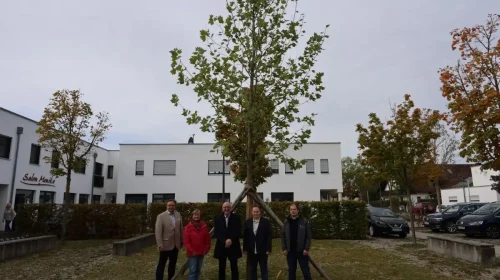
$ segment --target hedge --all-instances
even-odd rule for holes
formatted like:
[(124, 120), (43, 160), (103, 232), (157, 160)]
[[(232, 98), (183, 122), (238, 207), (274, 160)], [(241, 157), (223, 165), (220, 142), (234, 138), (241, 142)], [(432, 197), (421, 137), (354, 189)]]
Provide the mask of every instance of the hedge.
[[(127, 238), (135, 235), (153, 231), (157, 215), (166, 210), (165, 203), (152, 203), (147, 206), (136, 204), (71, 205), (67, 235), (67, 239), (106, 238)], [(298, 202), (300, 213), (310, 221), (314, 239), (364, 239), (366, 235), (366, 207), (363, 201), (349, 201), (335, 202)], [(31, 204), (20, 206), (16, 220), (16, 230), (33, 235), (37, 235), (51, 233), (60, 235), (60, 226), (62, 219), (62, 205), (45, 205)], [(210, 230), (213, 226), (213, 217), (221, 213), (221, 203), (182, 203), (178, 202), (177, 207), (183, 218), (184, 226), (188, 223), (194, 209), (201, 209), (201, 219), (208, 223)], [(283, 221), (288, 214), (288, 208), (291, 202), (272, 202), (267, 203), (279, 219)], [(281, 229), (271, 218), (274, 238), (280, 237)], [(244, 202), (235, 210), (244, 220), (246, 207)], [(95, 226), (95, 235), (89, 228)], [(267, 213), (263, 213), (264, 217), (270, 218)]]

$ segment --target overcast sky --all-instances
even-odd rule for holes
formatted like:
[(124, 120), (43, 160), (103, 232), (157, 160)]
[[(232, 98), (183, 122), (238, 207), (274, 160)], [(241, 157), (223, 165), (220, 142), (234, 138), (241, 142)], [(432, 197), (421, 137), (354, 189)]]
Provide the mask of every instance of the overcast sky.
[[(96, 111), (109, 111), (113, 127), (102, 146), (117, 149), (120, 143), (185, 143), (191, 134), (196, 134), (194, 142), (213, 142), (213, 136), (201, 133), (197, 127), (187, 125), (178, 108), (173, 107), (169, 101), (172, 93), (178, 93), (184, 106), (192, 109), (203, 108), (192, 99), (194, 94), (189, 87), (177, 86), (175, 77), (170, 74), (170, 50), (178, 46), (187, 54), (201, 44), (198, 34), (200, 29), (206, 28), (209, 14), (225, 14), (225, 0), (146, 1), (114, 0), (57, 1), (53, 0), (22, 0), (18, 1), (3, 1), (0, 13), (0, 106), (36, 120), (40, 118), (53, 92), (61, 88), (80, 89)], [(400, 103), (405, 93), (411, 94), (419, 107), (445, 109), (446, 103), (439, 91), (438, 68), (456, 62), (457, 54), (451, 51), (449, 33), (452, 29), (484, 23), (488, 14), (500, 11), (500, 0), (441, 0), (402, 1), (398, 0), (360, 1), (300, 0), (298, 9), (306, 15), (306, 31), (321, 31), (326, 24), (330, 24), (330, 37), (324, 46), (325, 50), (319, 58), (317, 69), (325, 73), (324, 81), (326, 88), (320, 101), (306, 109), (319, 113), (310, 141), (342, 142), (342, 156), (354, 156), (357, 152), (355, 123), (366, 123), (369, 112), (376, 112), (382, 117), (389, 116), (389, 100)]]

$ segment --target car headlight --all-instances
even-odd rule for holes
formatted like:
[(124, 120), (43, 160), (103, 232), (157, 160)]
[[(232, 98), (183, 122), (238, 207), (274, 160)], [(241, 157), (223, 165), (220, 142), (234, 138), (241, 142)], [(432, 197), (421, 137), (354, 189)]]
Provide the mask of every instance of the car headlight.
[(482, 225), (483, 223), (483, 221), (472, 221), (474, 222), (469, 222), (469, 225), (474, 226), (478, 225)]
[(380, 226), (386, 226), (388, 225), (384, 222), (380, 221), (376, 221), (375, 223)]
[(431, 220), (436, 221), (440, 221), (443, 219), (441, 218), (434, 218)]

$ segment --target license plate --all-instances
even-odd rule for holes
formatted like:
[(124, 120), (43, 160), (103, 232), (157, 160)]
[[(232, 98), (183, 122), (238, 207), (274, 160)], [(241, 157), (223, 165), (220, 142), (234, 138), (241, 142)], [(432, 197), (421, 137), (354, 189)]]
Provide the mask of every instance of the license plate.
[(424, 222), (424, 225), (429, 225), (429, 222)]
[(394, 228), (396, 229), (391, 229), (395, 232), (401, 232), (402, 230), (403, 229), (398, 229)]
[(466, 228), (463, 226), (458, 226), (459, 231), (460, 230), (464, 230)]

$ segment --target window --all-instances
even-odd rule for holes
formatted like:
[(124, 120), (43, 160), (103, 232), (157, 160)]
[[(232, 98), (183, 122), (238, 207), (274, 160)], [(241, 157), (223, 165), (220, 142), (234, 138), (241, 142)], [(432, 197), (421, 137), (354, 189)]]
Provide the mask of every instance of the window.
[(279, 160), (277, 159), (272, 159), (270, 162), (271, 167), (273, 175), (274, 174), (279, 174)]
[(320, 172), (323, 173), (329, 173), (329, 166), (328, 159), (321, 159), (320, 162)]
[(103, 174), (103, 164), (101, 163), (96, 162), (94, 168), (94, 175), (102, 176)]
[(306, 173), (311, 174), (315, 173), (314, 172), (314, 159), (307, 159), (306, 162)]
[(79, 197), (79, 202), (77, 203), (82, 204), (88, 204), (89, 202), (89, 195), (87, 194), (80, 194)]
[[(207, 193), (207, 202), (221, 202), (222, 200), (222, 193)], [(229, 200), (230, 202), (230, 193), (225, 193), (224, 196), (224, 201), (228, 202)]]
[(40, 204), (53, 204), (54, 202), (54, 200), (55, 192), (41, 191), (40, 190), (39, 203)]
[(228, 163), (228, 161), (225, 162), (225, 166), (223, 166), (223, 160), (208, 160), (208, 174), (222, 174), (224, 168), (224, 174), (230, 174), (230, 166)]
[[(69, 202), (70, 204), (74, 204), (75, 202), (75, 198), (76, 194), (74, 193), (69, 193)], [(64, 201), (66, 201), (66, 194), (65, 192), (63, 193), (64, 197)]]
[(470, 202), (480, 202), (480, 200), (479, 195), (471, 195), (470, 198)]
[(275, 192), (271, 193), (271, 201), (286, 201), (293, 202), (294, 200), (294, 193), (292, 192)]
[(285, 174), (293, 174), (293, 171), (290, 167), (288, 163), (285, 163)]
[(87, 164), (85, 159), (77, 159), (76, 161), (77, 165), (74, 170), (75, 173), (85, 174), (86, 170), (86, 164)]
[(101, 195), (93, 195), (93, 199), (92, 203), (95, 204), (100, 204)]
[(59, 161), (60, 156), (61, 156), (59, 152), (55, 150), (52, 151), (51, 162), (51, 168), (55, 168), (55, 169), (59, 168), (59, 164), (60, 160)]
[(125, 204), (142, 204), (147, 205), (147, 194), (126, 194), (125, 197)]
[(174, 160), (155, 160), (154, 162), (153, 171), (153, 175), (176, 175), (176, 161)]
[(452, 202), (458, 202), (457, 196), (450, 196), (449, 199), (450, 204)]
[(166, 193), (164, 194), (153, 194), (153, 202), (166, 202), (170, 200), (175, 199), (175, 193)]
[(103, 166), (103, 164), (101, 163), (95, 162), (94, 168), (93, 181), (93, 185), (94, 187), (103, 188), (104, 186)]
[(113, 177), (114, 166), (110, 165), (108, 165), (107, 172), (107, 179), (112, 179)]
[(31, 145), (30, 160), (30, 164), (34, 164), (38, 165), (40, 164), (40, 160), (41, 146), (39, 145), (33, 144)]
[(7, 136), (1, 135), (0, 136), (0, 158), (10, 159), (10, 154), (12, 138)]
[(463, 213), (471, 213), (475, 211), (476, 209), (475, 205), (471, 205), (463, 207), (460, 211)]
[(263, 192), (257, 192), (257, 193), (260, 197), (261, 199), (265, 198), (263, 196)]
[(136, 164), (135, 175), (144, 175), (144, 160), (136, 160)]

